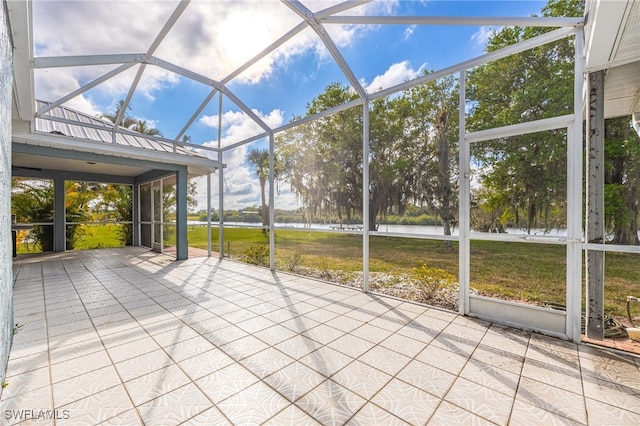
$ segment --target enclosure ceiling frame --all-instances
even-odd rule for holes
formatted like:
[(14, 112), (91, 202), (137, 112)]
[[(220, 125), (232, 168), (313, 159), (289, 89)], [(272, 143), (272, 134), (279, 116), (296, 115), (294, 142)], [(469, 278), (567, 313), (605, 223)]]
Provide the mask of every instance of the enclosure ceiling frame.
[(583, 25), (584, 18), (538, 17), (450, 17), (428, 16), (342, 16), (331, 16), (319, 19), (321, 23), (336, 24), (371, 25), (453, 25), (460, 26), (464, 25), (475, 26), (516, 26), (539, 27), (560, 27), (579, 26)]
[(73, 92), (62, 98), (41, 108), (36, 112), (36, 116), (41, 116), (55, 108), (91, 89), (125, 71), (135, 65), (135, 63), (126, 63), (83, 86)]
[[(352, 101), (339, 105), (316, 114), (293, 121), (273, 129), (272, 132), (278, 133), (336, 113), (362, 104), (366, 101), (372, 101), (439, 79), (480, 65), (498, 60), (546, 44), (554, 42), (575, 34), (576, 26), (563, 27), (506, 47), (499, 50), (487, 53), (454, 65), (399, 84)], [(222, 149), (226, 151), (250, 143), (267, 136), (268, 132), (235, 143)]]
[(37, 69), (86, 66), (111, 65), (143, 62), (145, 59), (145, 54), (141, 53), (130, 53), (128, 54), (112, 54), (90, 55), (80, 55), (45, 57), (35, 57), (33, 60), (33, 68)]
[[(182, 14), (185, 11), (191, 0), (180, 0), (180, 2), (153, 41), (146, 52), (144, 57), (152, 57), (161, 44)], [(143, 63), (140, 66), (122, 106), (119, 111), (114, 123), (113, 130), (114, 134), (113, 138), (115, 143), (115, 133), (120, 125), (129, 106), (131, 100), (147, 65)]]
[[(417, 16), (336, 16), (335, 14), (366, 4), (371, 1), (346, 1), (314, 13), (301, 2), (296, 0), (281, 0), (282, 3), (302, 18), (301, 22), (221, 80), (217, 81), (188, 69), (153, 56), (171, 30), (190, 4), (190, 0), (181, 0), (176, 7), (145, 53), (88, 55), (33, 58), (33, 69), (80, 66), (115, 65), (120, 66), (43, 108), (33, 115), (43, 115), (52, 109), (110, 79), (137, 64), (139, 68), (130, 86), (114, 128), (114, 133), (124, 130), (119, 128), (125, 112), (148, 65), (153, 65), (186, 78), (214, 88), (189, 118), (175, 139), (175, 144), (185, 134), (217, 92), (229, 98), (234, 104), (264, 131), (260, 134), (220, 149), (229, 150), (301, 124), (426, 83), (445, 76), (528, 49), (544, 40), (548, 42), (562, 38), (584, 23), (582, 18), (520, 17), (451, 17)], [(334, 42), (324, 28), (324, 24), (385, 25), (512, 25), (562, 28), (490, 53), (371, 94), (366, 93), (362, 85)], [(344, 104), (303, 120), (289, 123), (274, 129), (269, 126), (246, 104), (226, 86), (253, 65), (283, 45), (308, 27), (314, 30), (359, 97), (357, 101)]]
[(314, 30), (330, 53), (333, 58), (348, 80), (353, 88), (362, 99), (366, 98), (366, 92), (348, 64), (340, 51), (324, 27), (315, 16), (312, 11), (307, 8), (297, 0), (280, 0), (290, 8), (307, 22), (308, 26)]

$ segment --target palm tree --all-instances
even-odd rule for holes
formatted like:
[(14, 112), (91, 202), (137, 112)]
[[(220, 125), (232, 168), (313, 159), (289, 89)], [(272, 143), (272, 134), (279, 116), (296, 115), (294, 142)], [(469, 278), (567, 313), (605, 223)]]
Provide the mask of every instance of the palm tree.
[(137, 120), (135, 124), (134, 125), (130, 127), (130, 129), (140, 133), (145, 134), (151, 136), (158, 136), (162, 137), (162, 133), (157, 129), (148, 126), (146, 120)]
[[(258, 176), (261, 190), (261, 203), (262, 225), (266, 227), (269, 223), (269, 218), (267, 208), (265, 187), (267, 179), (269, 175), (269, 153), (267, 149), (253, 149), (248, 153), (247, 160), (251, 168), (253, 168)], [(267, 232), (263, 227), (263, 233)]]
[[(157, 129), (148, 126), (147, 121), (138, 119), (129, 115), (125, 111), (120, 126), (149, 136), (158, 136), (162, 137), (162, 133)], [(100, 117), (115, 123), (122, 110), (124, 107), (124, 100), (120, 100), (117, 104), (114, 113), (101, 114)], [(127, 105), (127, 110), (131, 109), (131, 107)]]
[[(101, 114), (100, 117), (108, 120), (115, 124), (117, 118), (124, 107), (124, 100), (120, 100), (117, 104), (114, 113)], [(125, 112), (119, 127), (130, 128), (135, 125), (137, 121), (135, 118), (130, 116)], [(127, 106), (127, 111), (132, 107)]]

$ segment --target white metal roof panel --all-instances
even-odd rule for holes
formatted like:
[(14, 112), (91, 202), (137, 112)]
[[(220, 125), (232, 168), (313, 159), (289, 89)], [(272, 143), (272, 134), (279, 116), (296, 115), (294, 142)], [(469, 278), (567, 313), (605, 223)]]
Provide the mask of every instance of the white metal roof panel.
[[(113, 124), (104, 120), (61, 106), (52, 109), (42, 116), (36, 117), (35, 122), (35, 128), (37, 132), (61, 134), (75, 138), (104, 143), (113, 143)], [(181, 146), (174, 146), (172, 142), (130, 131), (126, 133), (121, 132), (115, 132), (115, 144), (118, 145), (181, 155), (204, 157), (196, 152)], [(47, 105), (44, 101), (37, 101), (36, 110)]]

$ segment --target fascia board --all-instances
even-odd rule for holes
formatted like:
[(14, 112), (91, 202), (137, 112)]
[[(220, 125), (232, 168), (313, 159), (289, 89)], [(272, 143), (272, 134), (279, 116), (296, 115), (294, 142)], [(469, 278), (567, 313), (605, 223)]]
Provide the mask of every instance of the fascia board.
[(220, 162), (208, 158), (192, 156), (188, 156), (158, 151), (154, 151), (133, 147), (123, 146), (115, 144), (102, 143), (74, 138), (72, 139), (57, 135), (39, 134), (12, 134), (12, 141), (29, 145), (36, 145), (71, 150), (91, 152), (96, 154), (109, 155), (117, 157), (132, 158), (156, 162), (198, 167), (212, 172), (221, 167)]

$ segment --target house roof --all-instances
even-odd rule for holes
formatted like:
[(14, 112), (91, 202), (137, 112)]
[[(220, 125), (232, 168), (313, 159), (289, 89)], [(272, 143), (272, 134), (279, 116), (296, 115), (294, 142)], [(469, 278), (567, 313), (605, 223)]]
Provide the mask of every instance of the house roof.
[(585, 25), (586, 51), (586, 72), (605, 70), (605, 118), (633, 115), (640, 116), (640, 1), (636, 0), (615, 1), (607, 0), (588, 0), (586, 6), (586, 21)]
[[(105, 164), (98, 166), (93, 162), (81, 161), (72, 158), (52, 160), (49, 156), (29, 155), (28, 150), (23, 150), (14, 155), (13, 161), (15, 166), (41, 169), (56, 167), (65, 170), (109, 174), (134, 176), (150, 170), (149, 163), (161, 163), (182, 165), (186, 166), (190, 175), (195, 176), (210, 173), (221, 167), (220, 163), (188, 147), (180, 146), (176, 142), (142, 134), (128, 129), (121, 129), (116, 132), (112, 123), (63, 106), (56, 106), (40, 116), (34, 117), (32, 129), (20, 125), (14, 126), (13, 141), (21, 144), (96, 154), (102, 156), (121, 158), (113, 164)], [(124, 158), (134, 159), (141, 163), (145, 162), (147, 166), (133, 166), (129, 164), (121, 164)], [(49, 104), (37, 100), (36, 107), (41, 108)]]

